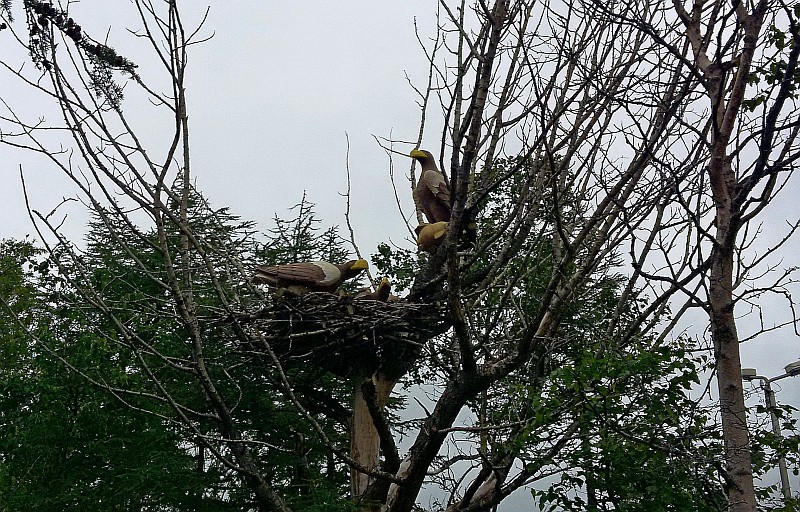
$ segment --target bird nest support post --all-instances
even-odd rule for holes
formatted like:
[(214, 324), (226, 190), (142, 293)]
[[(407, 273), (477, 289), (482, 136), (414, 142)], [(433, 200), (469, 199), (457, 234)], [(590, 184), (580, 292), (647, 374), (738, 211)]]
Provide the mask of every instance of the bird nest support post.
[(290, 294), (271, 297), (262, 309), (240, 320), (258, 333), (259, 337), (267, 342), (283, 364), (290, 366), (299, 362), (310, 362), (339, 376), (370, 375), (377, 371), (396, 379), (408, 371), (419, 356), (426, 341), (448, 329), (449, 325), (444, 307), (440, 305), (412, 303), (403, 300), (383, 301), (325, 292), (313, 292), (298, 296)]

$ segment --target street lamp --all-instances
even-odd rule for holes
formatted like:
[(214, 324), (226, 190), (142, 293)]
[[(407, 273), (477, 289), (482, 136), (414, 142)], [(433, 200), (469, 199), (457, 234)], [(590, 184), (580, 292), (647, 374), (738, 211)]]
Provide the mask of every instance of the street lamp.
[[(800, 375), (800, 360), (786, 365), (784, 374), (771, 378), (758, 375), (756, 369), (752, 368), (743, 368), (741, 371), (742, 379), (748, 381), (756, 380), (761, 380), (761, 387), (764, 392), (766, 405), (771, 417), (772, 427), (773, 432), (779, 439), (782, 438), (781, 430), (778, 418), (776, 414), (776, 404), (775, 393), (771, 387), (771, 383), (784, 378)], [(785, 457), (780, 454), (778, 461), (783, 497), (787, 500), (791, 498), (791, 494)]]

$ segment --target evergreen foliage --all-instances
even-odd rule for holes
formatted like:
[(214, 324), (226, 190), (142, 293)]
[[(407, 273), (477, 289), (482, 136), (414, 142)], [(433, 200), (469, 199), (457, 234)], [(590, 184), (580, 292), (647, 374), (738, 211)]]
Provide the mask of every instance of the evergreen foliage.
[[(100, 506), (105, 510), (246, 510), (252, 498), (235, 473), (218, 462), (175, 415), (158, 386), (184, 407), (199, 412), (193, 423), (198, 432), (213, 439), (222, 437), (195, 386), (193, 373), (180, 365), (187, 358), (186, 333), (170, 302), (172, 298), (164, 286), (164, 255), (158, 249), (158, 234), (122, 221), (114, 210), (100, 210), (91, 223), (84, 253), (77, 260), (63, 250), (58, 260), (48, 260), (30, 244), (7, 242), (2, 247), (4, 313), (0, 319), (3, 323), (2, 422), (6, 433), (0, 453), (0, 509), (62, 510)], [(239, 396), (234, 418), (256, 443), (259, 461), (283, 487), (289, 502), (304, 510), (336, 510), (346, 488), (346, 473), (305, 422), (297, 422), (297, 412), (281, 393), (271, 362), (239, 345), (229, 323), (223, 321), (217, 286), (245, 302), (259, 299), (243, 295), (245, 277), (256, 254), (259, 262), (280, 263), (307, 256), (317, 258), (346, 256), (334, 227), (320, 233), (312, 205), (303, 199), (293, 220), (276, 219), (276, 228), (263, 246), (255, 241), (253, 223), (241, 222), (226, 209), (212, 210), (200, 194), (193, 190), (188, 217), (193, 236), (202, 241), (203, 255), (196, 251), (188, 264), (205, 340), (205, 350), (224, 394)], [(345, 440), (350, 385), (311, 365), (286, 368), (304, 405), (313, 411), (332, 439)], [(304, 449), (298, 452), (287, 440), (295, 438)], [(78, 287), (69, 286), (66, 276), (84, 283)], [(178, 245), (178, 229), (166, 234)], [(240, 268), (231, 268), (232, 260), (240, 261)], [(292, 249), (285, 245), (290, 231)]]
[[(109, 108), (118, 109), (124, 96), (122, 86), (115, 82), (113, 71), (119, 71), (138, 81), (135, 64), (119, 54), (109, 46), (94, 40), (82, 32), (81, 26), (70, 16), (68, 11), (55, 6), (51, 2), (36, 0), (23, 0), (28, 28), (30, 57), (39, 69), (51, 70), (53, 66), (52, 57), (57, 42), (54, 36), (58, 33), (64, 34), (64, 41), (71, 40), (90, 63), (90, 87), (98, 96), (106, 101)], [(10, 0), (6, 0), (0, 7), (11, 19)]]

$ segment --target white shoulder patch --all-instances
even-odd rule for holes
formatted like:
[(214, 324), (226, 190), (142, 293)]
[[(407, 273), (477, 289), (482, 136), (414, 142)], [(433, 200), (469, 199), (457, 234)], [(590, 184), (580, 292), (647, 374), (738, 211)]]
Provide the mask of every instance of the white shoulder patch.
[(324, 278), (318, 283), (323, 286), (327, 286), (333, 284), (340, 278), (341, 274), (339, 268), (329, 262), (323, 261), (312, 262), (317, 266), (323, 271)]

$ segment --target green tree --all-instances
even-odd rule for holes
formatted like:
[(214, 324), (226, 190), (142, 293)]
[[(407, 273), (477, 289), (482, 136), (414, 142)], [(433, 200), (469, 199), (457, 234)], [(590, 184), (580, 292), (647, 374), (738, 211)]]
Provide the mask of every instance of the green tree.
[[(89, 228), (86, 251), (77, 258), (72, 253), (55, 251), (59, 259), (49, 260), (30, 244), (3, 243), (4, 339), (3, 421), (8, 436), (2, 449), (2, 503), (9, 509), (65, 510), (102, 504), (109, 510), (151, 509), (238, 510), (249, 507), (250, 495), (240, 489), (239, 476), (208, 453), (221, 436), (214, 421), (200, 412), (191, 432), (174, 417), (166, 398), (189, 410), (201, 411), (205, 407), (190, 373), (179, 363), (185, 356), (185, 334), (158, 282), (165, 280), (163, 259), (157, 248), (157, 234), (112, 222), (113, 213), (99, 210)], [(213, 287), (221, 283), (231, 289), (242, 284), (220, 279), (215, 285), (199, 260), (192, 263), (199, 318), (211, 341), (205, 348), (233, 391), (241, 396), (234, 415), (246, 434), (259, 441), (254, 450), (258, 458), (285, 487), (286, 499), (303, 509), (332, 509), (346, 491), (346, 474), (332, 461), (330, 451), (318, 443), (309, 425), (297, 421), (297, 411), (280, 395), (269, 359), (237, 342), (229, 321), (221, 323)], [(225, 276), (225, 255), (234, 252), (238, 257), (259, 254), (259, 262), (280, 263), (280, 251), (288, 247), (278, 231), (284, 228), (298, 231), (296, 253), (316, 259), (345, 252), (333, 228), (319, 234), (312, 204), (304, 200), (295, 220), (276, 219), (277, 231), (263, 246), (255, 242), (251, 223), (241, 223), (225, 209), (211, 210), (202, 195), (193, 192), (187, 217), (194, 234), (210, 249), (219, 276)], [(347, 382), (307, 365), (290, 365), (286, 367), (306, 408), (316, 413), (332, 438), (345, 436), (349, 412), (340, 402), (350, 400)], [(303, 449), (278, 448), (294, 436)], [(170, 233), (170, 243), (177, 243), (178, 233)], [(71, 287), (72, 279), (82, 284), (80, 288)]]
[(203, 488), (212, 482), (196, 469), (197, 462), (181, 445), (181, 438), (173, 429), (164, 429), (159, 418), (146, 415), (131, 415), (128, 407), (98, 387), (67, 369), (65, 362), (76, 367), (93, 369), (102, 374), (106, 382), (123, 381), (135, 385), (136, 377), (117, 368), (113, 362), (120, 354), (110, 348), (107, 342), (79, 324), (76, 314), (54, 299), (59, 292), (46, 286), (54, 277), (42, 251), (25, 242), (4, 241), (0, 247), (3, 310), (0, 314), (2, 325), (2, 405), (0, 412), (4, 434), (0, 448), (0, 506), (5, 510), (69, 510), (90, 507), (95, 504), (109, 510), (192, 508), (202, 504)]

